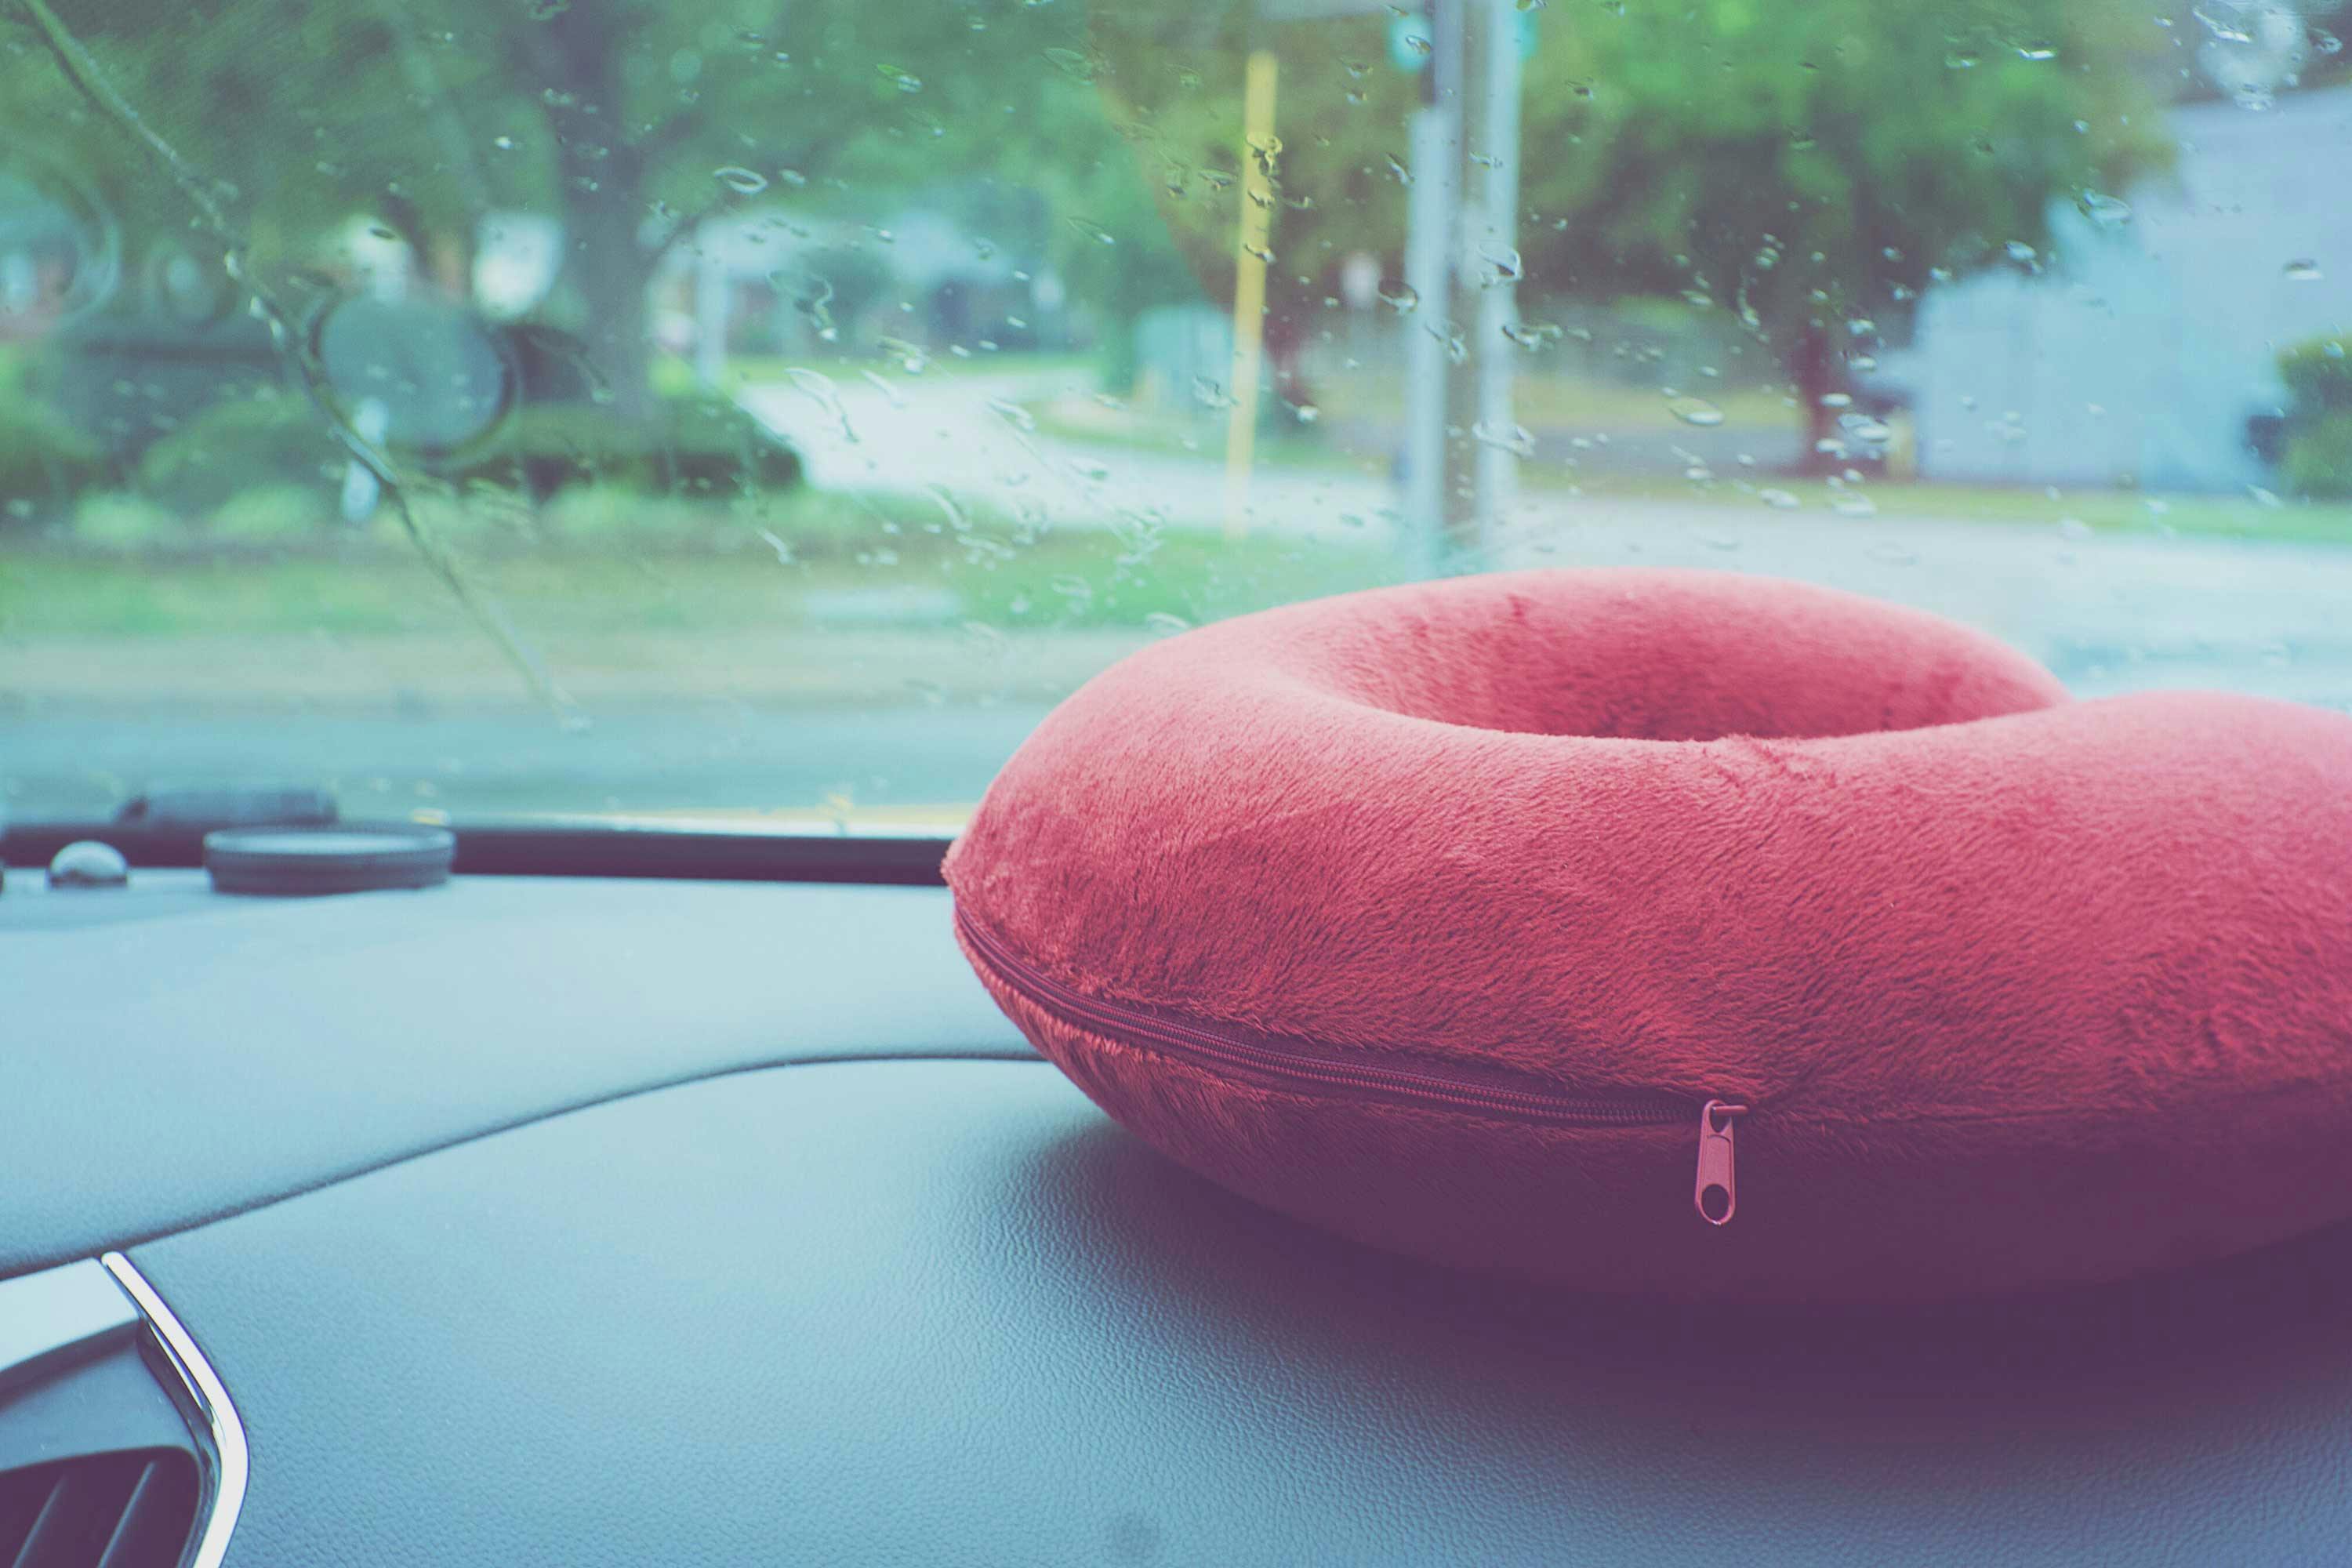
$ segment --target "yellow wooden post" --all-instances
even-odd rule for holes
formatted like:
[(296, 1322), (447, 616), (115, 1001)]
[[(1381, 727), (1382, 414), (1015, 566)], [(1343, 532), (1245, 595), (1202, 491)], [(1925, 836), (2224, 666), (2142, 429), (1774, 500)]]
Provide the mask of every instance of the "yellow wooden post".
[(1261, 369), (1267, 268), (1274, 198), (1271, 174), (1279, 146), (1274, 132), (1277, 61), (1272, 50), (1258, 49), (1248, 57), (1244, 86), (1243, 166), (1234, 311), (1234, 342), (1230, 392), (1232, 398), (1226, 447), (1225, 533), (1238, 538), (1247, 531), (1246, 504), (1253, 456)]

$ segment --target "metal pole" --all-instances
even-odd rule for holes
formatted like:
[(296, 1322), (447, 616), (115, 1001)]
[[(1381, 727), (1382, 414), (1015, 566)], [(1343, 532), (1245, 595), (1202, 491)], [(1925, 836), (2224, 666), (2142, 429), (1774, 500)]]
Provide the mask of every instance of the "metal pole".
[(1485, 6), (1486, 79), (1481, 153), (1486, 159), (1477, 256), (1473, 273), (1482, 286), (1472, 352), (1477, 384), (1478, 427), (1486, 434), (1476, 451), (1475, 539), (1482, 543), (1495, 540), (1516, 495), (1517, 455), (1503, 444), (1517, 428), (1513, 391), (1518, 352), (1504, 329), (1516, 323), (1516, 287), (1519, 267), (1515, 237), (1520, 147), (1521, 39), (1512, 0), (1479, 0)]
[(1405, 522), (1433, 564), (1445, 554), (1452, 478), (1447, 424), (1448, 388), (1452, 374), (1446, 327), (1450, 316), (1462, 149), (1463, 0), (1434, 0), (1432, 14), (1432, 60), (1423, 78), (1425, 99), (1412, 118), (1405, 280), (1416, 301), (1400, 319), (1406, 339)]
[(1247, 499), (1258, 410), (1273, 196), (1272, 172), (1278, 145), (1274, 137), (1277, 59), (1272, 50), (1256, 49), (1247, 58), (1244, 89), (1244, 140), (1234, 318), (1234, 337), (1223, 526), (1228, 538), (1239, 538), (1247, 531)]

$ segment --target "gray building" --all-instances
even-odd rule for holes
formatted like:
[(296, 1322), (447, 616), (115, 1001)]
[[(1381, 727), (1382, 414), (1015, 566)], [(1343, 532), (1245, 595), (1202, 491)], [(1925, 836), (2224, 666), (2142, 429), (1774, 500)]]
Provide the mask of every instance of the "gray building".
[(1911, 345), (1884, 356), (1880, 384), (1907, 399), (1915, 424), (1919, 476), (1931, 479), (2080, 486), (2131, 482), (2151, 490), (2233, 490), (2271, 482), (2267, 467), (2248, 442), (2248, 420), (2277, 410), (2283, 395), (2275, 363), (2282, 349), (2352, 329), (2352, 205), (2339, 195), (2344, 169), (2352, 166), (2352, 89), (2283, 94), (2263, 110), (2224, 100), (2181, 107), (2169, 115), (2179, 154), (2170, 174), (2122, 195), (2130, 213), (2095, 218), (2069, 205), (2054, 218), (2052, 249), (2034, 270), (2009, 266), (1931, 290), (1921, 302)]

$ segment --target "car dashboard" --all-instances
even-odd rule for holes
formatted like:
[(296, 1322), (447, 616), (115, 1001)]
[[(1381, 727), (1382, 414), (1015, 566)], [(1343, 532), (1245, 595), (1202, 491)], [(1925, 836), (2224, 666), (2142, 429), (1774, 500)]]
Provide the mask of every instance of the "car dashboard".
[[(1, 897), (0, 1345), (28, 1286), (114, 1254), (180, 1324), (233, 1412), (245, 1452), (228, 1563), (1139, 1563), (2330, 1562), (2352, 1546), (2352, 1253), (2341, 1230), (2199, 1270), (2085, 1290), (1895, 1310), (1620, 1300), (1432, 1269), (1312, 1232), (1213, 1188), (1128, 1137), (1028, 1048), (962, 963), (941, 888), (460, 875), (440, 889), (296, 900), (217, 896), (196, 871), (137, 870), (126, 889), (63, 893), (14, 870)], [(154, 1389), (102, 1370), (93, 1350), (0, 1379), (0, 1468), (58, 1461), (108, 1400), (154, 1422)]]

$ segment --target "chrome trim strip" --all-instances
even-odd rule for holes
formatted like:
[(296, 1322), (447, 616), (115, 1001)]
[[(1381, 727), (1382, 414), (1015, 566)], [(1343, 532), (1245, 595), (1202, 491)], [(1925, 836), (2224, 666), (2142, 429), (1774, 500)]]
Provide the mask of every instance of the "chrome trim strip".
[(136, 1331), (141, 1321), (137, 1309), (96, 1261), (86, 1259), (0, 1281), (0, 1395), (68, 1364), (93, 1356)]
[(207, 1426), (215, 1458), (214, 1487), (200, 1533), (184, 1568), (220, 1568), (244, 1500), (249, 1469), (245, 1430), (225, 1387), (186, 1329), (123, 1254), (109, 1251), (99, 1260), (147, 1321), (156, 1341), (182, 1381), (185, 1394)]

